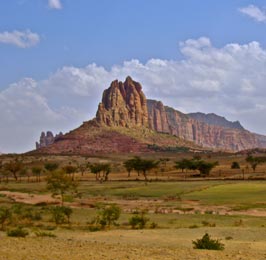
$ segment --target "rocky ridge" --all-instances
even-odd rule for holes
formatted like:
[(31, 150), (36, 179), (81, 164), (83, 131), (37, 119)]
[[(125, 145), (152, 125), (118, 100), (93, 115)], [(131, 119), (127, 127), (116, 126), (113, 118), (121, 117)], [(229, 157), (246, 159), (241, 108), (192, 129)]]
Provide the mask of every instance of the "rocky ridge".
[(194, 119), (200, 122), (203, 122), (210, 125), (214, 125), (223, 127), (237, 129), (241, 130), (245, 130), (243, 126), (241, 125), (239, 121), (232, 122), (227, 120), (226, 118), (220, 116), (213, 113), (206, 114), (204, 113), (198, 112), (196, 113), (191, 113), (187, 114), (189, 117)]
[[(185, 114), (172, 108), (163, 105), (161, 101), (148, 100), (148, 105), (150, 128), (155, 131), (162, 132), (177, 136), (182, 139), (192, 141), (196, 144), (203, 147), (209, 147), (214, 149), (232, 151), (237, 151), (259, 147), (266, 147), (265, 138), (264, 136), (259, 136), (239, 127), (236, 127), (237, 123), (230, 122), (224, 119), (222, 123), (226, 123), (227, 126), (216, 125), (212, 123), (207, 123), (202, 120), (197, 120), (190, 116), (190, 114)], [(217, 119), (218, 116), (213, 116)]]

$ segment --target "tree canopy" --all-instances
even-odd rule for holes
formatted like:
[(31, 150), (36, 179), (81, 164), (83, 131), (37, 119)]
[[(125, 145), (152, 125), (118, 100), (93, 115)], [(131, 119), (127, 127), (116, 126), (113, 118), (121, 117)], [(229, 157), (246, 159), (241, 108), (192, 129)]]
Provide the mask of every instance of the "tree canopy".
[(140, 173), (141, 171), (144, 176), (145, 180), (147, 180), (147, 171), (157, 167), (159, 163), (159, 161), (156, 161), (148, 159), (143, 159), (137, 156), (124, 162), (124, 165), (128, 172), (128, 176), (130, 176), (130, 172), (133, 170), (137, 171), (139, 176)]
[(194, 158), (192, 159), (183, 159), (174, 163), (176, 163), (175, 168), (177, 169), (181, 169), (182, 171), (182, 173), (185, 169), (190, 170), (197, 170), (199, 171), (201, 176), (205, 176), (209, 175), (211, 171), (214, 167), (218, 165), (218, 162), (208, 162), (203, 160), (199, 158)]

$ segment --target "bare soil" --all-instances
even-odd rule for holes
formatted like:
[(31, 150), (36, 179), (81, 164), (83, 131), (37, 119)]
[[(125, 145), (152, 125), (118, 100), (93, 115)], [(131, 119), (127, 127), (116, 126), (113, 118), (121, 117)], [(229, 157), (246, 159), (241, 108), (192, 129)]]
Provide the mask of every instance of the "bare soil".
[(166, 259), (189, 260), (261, 260), (266, 259), (266, 238), (260, 231), (256, 230), (257, 237), (254, 233), (254, 230), (245, 230), (239, 231), (235, 229), (230, 230), (218, 229), (212, 232), (214, 236), (232, 235), (233, 240), (228, 241), (222, 240), (225, 244), (225, 251), (219, 251), (199, 250), (193, 249), (191, 241), (196, 238), (201, 236), (206, 230), (199, 229), (195, 230), (181, 229), (175, 230), (122, 230), (104, 231), (91, 233), (87, 232), (78, 232), (62, 231), (57, 238), (42, 238), (30, 237), (23, 239), (13, 238), (9, 238), (0, 233), (0, 260), (78, 260), (82, 259), (99, 260), (104, 259), (123, 260), (125, 259), (148, 260)]

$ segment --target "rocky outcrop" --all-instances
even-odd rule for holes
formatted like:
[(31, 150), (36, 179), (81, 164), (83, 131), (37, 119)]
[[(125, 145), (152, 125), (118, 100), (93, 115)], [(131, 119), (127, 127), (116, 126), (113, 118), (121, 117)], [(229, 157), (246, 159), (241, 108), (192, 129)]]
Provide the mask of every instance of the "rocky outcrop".
[(54, 135), (51, 131), (47, 131), (45, 135), (45, 132), (42, 132), (40, 137), (40, 141), (38, 142), (36, 142), (36, 149), (40, 149), (41, 148), (46, 147), (54, 143), (56, 139), (63, 135), (63, 133), (61, 132), (55, 136)]
[(123, 83), (116, 80), (112, 82), (110, 87), (104, 91), (102, 101), (99, 105), (98, 110), (96, 116), (96, 121), (100, 124), (110, 126), (115, 126), (130, 127), (135, 126), (148, 127), (148, 114), (147, 107), (146, 98), (139, 83), (134, 81), (129, 77), (127, 77), (125, 82)]
[(194, 119), (200, 122), (203, 122), (207, 124), (212, 125), (235, 129), (244, 130), (244, 128), (240, 123), (239, 121), (232, 122), (227, 120), (226, 118), (220, 116), (213, 113), (211, 113), (207, 114), (198, 112), (196, 113), (191, 113), (187, 114), (189, 117)]

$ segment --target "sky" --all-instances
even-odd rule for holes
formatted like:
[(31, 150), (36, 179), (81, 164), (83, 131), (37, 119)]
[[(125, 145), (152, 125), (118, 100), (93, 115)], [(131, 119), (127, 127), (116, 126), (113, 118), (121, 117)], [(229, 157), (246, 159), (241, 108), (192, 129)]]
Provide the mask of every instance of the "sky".
[(221, 1), (205, 0), (69, 0), (0, 0), (0, 153), (24, 152), (34, 149), (35, 143), (39, 138), (41, 131), (66, 132), (77, 127), (94, 116), (103, 91), (115, 78), (122, 81), (129, 75), (141, 83), (146, 97), (161, 100), (164, 104), (186, 113), (193, 112), (216, 113), (232, 121), (239, 120), (245, 128), (251, 131), (266, 135), (265, 121), (266, 105), (266, 0), (225, 0)]

